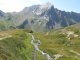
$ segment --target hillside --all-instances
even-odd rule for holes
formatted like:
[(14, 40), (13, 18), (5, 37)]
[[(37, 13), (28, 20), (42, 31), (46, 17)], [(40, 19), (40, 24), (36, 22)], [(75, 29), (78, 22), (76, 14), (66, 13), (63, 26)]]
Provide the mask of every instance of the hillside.
[(31, 60), (35, 59), (34, 56), (35, 58), (36, 56), (36, 60), (48, 60), (46, 57), (46, 55), (44, 55), (39, 51), (43, 51), (45, 53), (49, 54), (51, 57), (52, 58), (56, 60), (80, 60), (80, 48), (79, 50), (80, 44), (80, 28), (69, 27), (58, 29), (48, 32), (34, 32), (32, 33), (35, 39), (34, 42), (36, 44), (37, 44), (39, 39), (41, 42), (42, 43), (38, 45), (40, 50), (37, 49), (36, 51), (33, 44), (31, 44), (31, 39), (32, 41), (31, 35), (28, 33), (31, 32), (31, 31), (23, 29), (17, 29), (13, 30), (5, 31), (0, 32), (0, 60)]
[[(31, 36), (29, 34), (29, 30), (19, 29), (15, 30), (12, 30), (0, 32), (0, 60), (33, 60), (34, 59), (33, 55), (34, 57), (33, 51), (34, 53), (34, 46), (30, 43), (31, 39)], [(42, 54), (38, 52), (36, 53), (38, 57), (36, 58), (38, 59), (42, 59), (40, 60), (45, 59), (47, 59), (41, 55)], [(7, 36), (12, 36), (10, 37)], [(2, 39), (3, 38), (5, 39)], [(43, 58), (40, 58), (41, 57)]]
[[(0, 39), (8, 36), (9, 34), (11, 37), (0, 40), (0, 60), (26, 60), (27, 59), (27, 60), (32, 60), (32, 58), (33, 56), (32, 56), (33, 55), (32, 52), (34, 50), (33, 46), (30, 44), (31, 37), (28, 35), (27, 31), (25, 31), (21, 29), (21, 30), (3, 31), (3, 32), (0, 32)], [(28, 38), (27, 37), (28, 37)], [(28, 53), (29, 53), (29, 54)], [(28, 54), (28, 55), (27, 54)]]
[(34, 35), (36, 38), (37, 39), (41, 40), (42, 44), (38, 47), (41, 49), (45, 52), (48, 52), (46, 53), (51, 54), (49, 55), (57, 60), (80, 60), (80, 47), (79, 49), (80, 45), (80, 28), (68, 27), (65, 28), (57, 29), (53, 31), (48, 32), (44, 32), (40, 33), (42, 32), (38, 33), (40, 32), (34, 33)]

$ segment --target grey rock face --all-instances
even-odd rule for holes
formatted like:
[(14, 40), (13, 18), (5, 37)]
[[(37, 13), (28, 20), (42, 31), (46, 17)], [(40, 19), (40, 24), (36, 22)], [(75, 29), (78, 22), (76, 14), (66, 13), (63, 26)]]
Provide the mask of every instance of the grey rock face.
[[(80, 13), (71, 12), (67, 12), (56, 9), (58, 8), (54, 8), (54, 6), (50, 3), (46, 3), (42, 5), (35, 5), (28, 7), (24, 8), (22, 11), (13, 13), (8, 13), (10, 14), (6, 13), (4, 15), (4, 12), (3, 14), (1, 10), (0, 13), (0, 17), (4, 18), (2, 19), (4, 20), (5, 18), (5, 21), (7, 21), (12, 24), (10, 25), (13, 26), (17, 27), (18, 25), (18, 28), (22, 28), (31, 29), (34, 31), (47, 31), (58, 28), (69, 26), (77, 23), (80, 22)], [(5, 15), (5, 17), (2, 17), (3, 16)]]

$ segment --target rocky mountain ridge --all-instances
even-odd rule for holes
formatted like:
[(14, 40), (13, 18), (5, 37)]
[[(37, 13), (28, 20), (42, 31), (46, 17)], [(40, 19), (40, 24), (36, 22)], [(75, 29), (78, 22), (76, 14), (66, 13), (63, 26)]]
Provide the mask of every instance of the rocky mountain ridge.
[(56, 9), (58, 8), (54, 8), (54, 6), (50, 3), (49, 2), (42, 5), (35, 5), (28, 7), (24, 8), (22, 11), (13, 13), (5, 13), (3, 12), (2, 14), (0, 10), (0, 21), (4, 23), (5, 27), (6, 28), (10, 29), (17, 28), (24, 28), (35, 31), (47, 31), (52, 30), (58, 28), (69, 26), (77, 23), (80, 22), (80, 13), (71, 12), (67, 12)]

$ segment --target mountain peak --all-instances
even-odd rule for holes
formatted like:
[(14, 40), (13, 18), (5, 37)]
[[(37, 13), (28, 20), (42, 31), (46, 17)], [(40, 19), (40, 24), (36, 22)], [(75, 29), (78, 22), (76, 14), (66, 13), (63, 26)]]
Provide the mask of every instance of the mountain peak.
[(53, 6), (51, 3), (47, 2), (48, 3), (44, 3), (42, 6), (41, 4), (41, 8), (49, 8)]

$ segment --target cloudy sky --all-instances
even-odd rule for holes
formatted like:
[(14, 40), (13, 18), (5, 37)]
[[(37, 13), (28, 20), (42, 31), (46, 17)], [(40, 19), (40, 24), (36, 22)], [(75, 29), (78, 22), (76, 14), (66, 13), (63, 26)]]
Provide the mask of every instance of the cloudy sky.
[(80, 13), (80, 0), (0, 0), (0, 10), (2, 10), (4, 12), (11, 12), (15, 11), (18, 12), (25, 8), (26, 7), (33, 5), (42, 4), (47, 3), (45, 2), (49, 2), (54, 5), (54, 7), (59, 9), (62, 10), (68, 11), (72, 11)]

